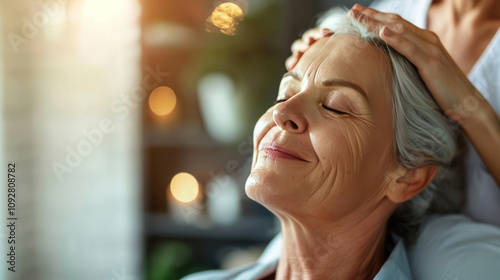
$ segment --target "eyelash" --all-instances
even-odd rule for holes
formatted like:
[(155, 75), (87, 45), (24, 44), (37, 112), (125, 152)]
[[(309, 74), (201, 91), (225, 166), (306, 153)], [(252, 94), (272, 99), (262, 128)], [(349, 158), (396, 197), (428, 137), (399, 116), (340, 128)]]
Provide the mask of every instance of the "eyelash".
[[(347, 115), (349, 114), (341, 111), (339, 111), (334, 109), (326, 106), (327, 105), (321, 104), (322, 108), (340, 115)], [(276, 100), (274, 104), (276, 105), (277, 104), (287, 101), (287, 99), (278, 99), (280, 100)]]
[(339, 111), (334, 109), (326, 106), (322, 104), (322, 107), (327, 110), (335, 113), (341, 115), (347, 115), (349, 114), (341, 111)]

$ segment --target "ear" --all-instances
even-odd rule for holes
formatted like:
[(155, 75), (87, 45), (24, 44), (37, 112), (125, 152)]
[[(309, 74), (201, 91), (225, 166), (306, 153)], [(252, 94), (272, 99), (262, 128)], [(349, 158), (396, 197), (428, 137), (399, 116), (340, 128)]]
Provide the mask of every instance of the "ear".
[(389, 183), (389, 187), (386, 195), (392, 202), (397, 204), (402, 203), (409, 200), (419, 194), (431, 182), (435, 175), (437, 171), (437, 166), (433, 165), (429, 165), (413, 169), (408, 169), (401, 167), (398, 170), (398, 175), (394, 176)]

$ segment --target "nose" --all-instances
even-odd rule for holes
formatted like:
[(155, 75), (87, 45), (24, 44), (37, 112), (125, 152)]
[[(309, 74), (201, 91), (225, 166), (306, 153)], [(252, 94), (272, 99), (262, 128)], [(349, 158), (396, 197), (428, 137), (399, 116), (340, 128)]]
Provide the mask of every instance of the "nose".
[(292, 98), (277, 105), (273, 112), (273, 119), (276, 125), (282, 129), (292, 133), (298, 134), (303, 133), (307, 130), (308, 124), (304, 114), (304, 109), (298, 101)]

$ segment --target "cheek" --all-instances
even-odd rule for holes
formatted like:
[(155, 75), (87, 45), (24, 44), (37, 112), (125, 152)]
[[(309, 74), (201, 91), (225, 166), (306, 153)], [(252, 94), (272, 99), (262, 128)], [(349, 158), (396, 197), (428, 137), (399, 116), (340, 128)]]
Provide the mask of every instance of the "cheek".
[[(317, 195), (319, 199), (323, 199), (327, 196), (337, 196), (345, 197), (349, 193), (355, 190), (360, 183), (360, 169), (366, 149), (366, 139), (368, 135), (366, 129), (360, 129), (358, 125), (351, 120), (343, 119), (337, 120), (330, 120), (326, 123), (322, 123), (321, 128), (314, 130), (317, 133), (312, 133), (311, 138), (314, 149), (318, 157), (319, 162), (312, 177), (314, 189), (318, 190)], [(334, 191), (331, 191), (332, 187)]]
[(347, 169), (352, 170), (359, 165), (370, 146), (369, 140), (372, 129), (369, 125), (360, 122), (349, 120), (334, 120), (330, 124), (326, 125), (313, 136), (313, 144), (318, 155), (321, 163), (328, 165), (334, 164)]
[(345, 185), (362, 188), (373, 184), (378, 181), (385, 172), (389, 157), (385, 156), (388, 154), (387, 148), (390, 145), (388, 136), (382, 134), (374, 123), (362, 120), (350, 120), (339, 120), (325, 126), (314, 135), (312, 139), (314, 148), (318, 156), (321, 174), (332, 174), (332, 169), (336, 178), (323, 178), (329, 182), (339, 186)]
[(275, 124), (273, 119), (272, 116), (273, 109), (271, 107), (267, 112), (263, 114), (259, 120), (257, 122), (254, 128), (253, 135), (253, 141), (254, 149), (253, 153), (252, 170), (256, 162), (256, 160), (258, 153), (258, 148), (261, 141), (266, 134)]
[(372, 137), (370, 158), (373, 162), (377, 162), (379, 171), (385, 172), (394, 167), (397, 162), (394, 149), (394, 133), (392, 109), (391, 100), (380, 99), (374, 107), (378, 109), (373, 112), (374, 119), (377, 124), (377, 128)]
[(313, 137), (313, 145), (318, 156), (320, 165), (314, 177), (320, 184), (311, 202), (311, 206), (325, 204), (326, 208), (334, 200), (337, 206), (334, 210), (340, 213), (355, 208), (368, 201), (379, 197), (383, 190), (382, 183), (385, 165), (382, 161), (380, 145), (383, 141), (378, 132), (378, 127), (369, 121), (344, 119), (335, 121), (331, 124), (325, 125)]
[(356, 136), (351, 137), (352, 142), (356, 142), (359, 148), (355, 148), (357, 156), (356, 158), (357, 170), (356, 174), (359, 178), (358, 181), (363, 185), (377, 186), (383, 183), (387, 172), (393, 164), (394, 162), (392, 158), (392, 133), (390, 129), (387, 125), (378, 122), (376, 126), (369, 128), (365, 126), (358, 126)]

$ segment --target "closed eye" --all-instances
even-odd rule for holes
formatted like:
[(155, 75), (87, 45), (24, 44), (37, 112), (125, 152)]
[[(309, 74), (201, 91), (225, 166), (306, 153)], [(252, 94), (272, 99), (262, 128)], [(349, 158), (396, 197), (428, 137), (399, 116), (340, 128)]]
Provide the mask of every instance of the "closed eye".
[[(327, 105), (322, 104), (322, 108), (340, 115), (348, 115), (348, 113), (337, 110), (334, 109), (326, 106)], [(276, 100), (274, 104), (277, 105), (275, 104), (281, 103), (287, 101), (287, 99), (278, 99), (280, 100)]]
[(327, 110), (333, 112), (337, 114), (343, 115), (347, 115), (349, 114), (341, 111), (339, 111), (334, 109), (326, 106), (323, 104), (322, 103), (322, 107)]

